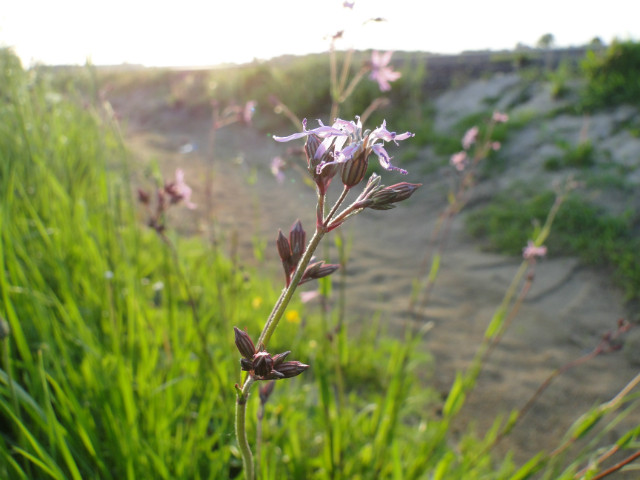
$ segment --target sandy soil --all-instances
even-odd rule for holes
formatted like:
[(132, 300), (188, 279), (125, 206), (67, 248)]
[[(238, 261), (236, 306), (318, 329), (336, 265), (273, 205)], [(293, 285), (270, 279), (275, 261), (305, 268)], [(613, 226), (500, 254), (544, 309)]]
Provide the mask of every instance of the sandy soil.
[[(214, 155), (208, 147), (209, 133), (207, 120), (184, 118), (179, 110), (145, 126), (114, 99), (114, 105), (129, 122), (127, 137), (134, 156), (142, 163), (157, 157), (167, 174), (177, 167), (185, 168), (187, 180), (194, 186), (194, 201), (204, 205), (206, 165), (213, 165), (213, 213), (222, 231), (239, 233), (241, 251), (250, 259), (255, 236), (269, 241), (264, 262), (267, 269), (279, 275), (279, 264), (273, 244), (278, 228), (285, 230), (298, 218), (311, 231), (315, 205), (315, 194), (291, 171), (283, 185), (278, 184), (269, 171), (269, 160), (286, 148), (248, 127), (232, 126), (218, 132)], [(574, 258), (551, 258), (537, 263), (533, 287), (505, 338), (489, 359), (475, 390), (461, 414), (460, 429), (472, 422), (480, 433), (486, 431), (497, 413), (521, 407), (553, 370), (581, 356), (597, 344), (602, 334), (615, 328), (617, 319), (625, 317), (622, 295), (614, 289), (605, 274), (582, 267)], [(419, 168), (403, 165), (411, 171), (408, 178), (390, 174), (383, 180), (388, 184), (403, 180), (425, 183), (415, 196), (390, 212), (365, 212), (344, 227), (344, 236), (352, 238), (353, 246), (348, 268), (347, 314), (350, 324), (364, 326), (374, 311), (380, 311), (387, 320), (399, 326), (408, 320), (407, 310), (412, 283), (420, 271), (438, 215), (445, 206), (446, 178), (439, 172), (421, 177)], [(464, 233), (462, 217), (453, 222), (436, 285), (417, 322), (433, 322), (423, 347), (434, 355), (433, 370), (425, 375), (426, 382), (446, 393), (456, 370), (466, 368), (482, 338), (483, 333), (521, 261), (484, 252)], [(585, 410), (614, 396), (639, 370), (621, 352), (598, 357), (587, 365), (572, 370), (556, 380), (500, 448), (515, 451), (517, 461), (523, 461), (541, 449), (551, 449), (557, 446), (568, 426)], [(611, 441), (624, 429), (616, 426), (607, 436)], [(196, 226), (202, 210), (185, 220)], [(183, 153), (185, 145), (193, 146), (194, 152)]]

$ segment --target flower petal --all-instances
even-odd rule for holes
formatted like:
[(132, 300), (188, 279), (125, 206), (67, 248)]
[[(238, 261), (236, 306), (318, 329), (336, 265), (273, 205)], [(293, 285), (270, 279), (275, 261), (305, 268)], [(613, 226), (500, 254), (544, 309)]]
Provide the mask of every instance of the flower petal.
[(379, 162), (381, 166), (385, 169), (389, 171), (397, 171), (402, 174), (407, 174), (407, 171), (398, 167), (393, 166), (391, 163), (391, 158), (381, 144), (371, 145), (372, 150), (378, 157)]

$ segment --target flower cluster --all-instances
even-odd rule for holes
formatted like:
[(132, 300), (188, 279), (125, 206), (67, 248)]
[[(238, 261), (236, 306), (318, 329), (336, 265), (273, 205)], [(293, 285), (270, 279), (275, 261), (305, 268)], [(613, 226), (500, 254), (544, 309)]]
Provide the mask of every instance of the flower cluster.
[(298, 375), (305, 371), (309, 366), (298, 361), (284, 361), (291, 351), (287, 351), (273, 356), (262, 348), (256, 349), (253, 342), (247, 333), (234, 326), (236, 346), (243, 357), (240, 362), (242, 370), (248, 372), (256, 380), (274, 380), (293, 377)]
[(383, 168), (390, 171), (397, 171), (403, 174), (408, 172), (391, 164), (391, 157), (385, 149), (384, 143), (392, 141), (397, 144), (397, 142), (414, 136), (414, 133), (407, 132), (400, 134), (387, 130), (385, 120), (381, 126), (372, 131), (363, 129), (360, 118), (356, 116), (356, 122), (338, 119), (330, 126), (326, 126), (319, 120), (320, 126), (314, 129), (306, 130), (306, 120), (303, 121), (303, 131), (284, 137), (273, 136), (274, 140), (281, 142), (285, 142), (306, 137), (305, 150), (307, 158), (308, 169), (321, 194), (325, 193), (332, 179), (342, 167), (341, 174), (343, 184), (349, 188), (356, 185), (363, 179), (368, 167), (368, 160), (371, 154), (375, 154)]
[[(286, 280), (286, 285), (288, 286), (302, 256), (305, 250), (306, 234), (299, 220), (290, 228), (289, 239), (279, 230), (276, 242), (277, 249), (282, 262)], [(327, 276), (335, 272), (340, 266), (332, 264), (326, 264), (322, 261), (314, 262), (307, 266), (301, 278), (299, 285), (309, 281)]]
[(188, 209), (194, 209), (198, 206), (191, 201), (192, 189), (184, 182), (184, 173), (182, 169), (175, 170), (175, 181), (165, 182), (163, 186), (156, 191), (156, 197), (155, 208), (152, 208), (151, 201), (151, 194), (143, 189), (138, 189), (138, 201), (145, 206), (149, 212), (149, 216), (148, 225), (159, 233), (162, 233), (165, 229), (164, 217), (168, 207), (183, 202)]

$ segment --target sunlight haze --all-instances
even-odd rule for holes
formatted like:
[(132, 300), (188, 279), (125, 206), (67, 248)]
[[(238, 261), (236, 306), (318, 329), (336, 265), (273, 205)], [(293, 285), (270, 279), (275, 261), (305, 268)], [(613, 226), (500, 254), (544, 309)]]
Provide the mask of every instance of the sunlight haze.
[[(458, 53), (465, 50), (512, 49), (518, 42), (534, 47), (541, 35), (551, 33), (559, 47), (584, 45), (597, 36), (607, 43), (615, 38), (637, 40), (639, 31), (640, 3), (627, 0), (611, 0), (605, 4), (586, 1), (558, 1), (516, 2), (504, 0), (470, 1), (409, 1), (356, 0), (353, 9), (344, 8), (341, 0), (308, 1), (304, 0), (184, 1), (170, 3), (114, 0), (110, 2), (62, 0), (56, 2), (27, 0), (7, 2), (0, 13), (0, 45), (13, 47), (26, 66), (37, 62), (49, 64), (83, 64), (88, 59), (99, 65), (129, 63), (150, 66), (203, 66), (224, 63), (243, 63), (288, 54), (302, 54), (326, 51), (329, 37), (342, 29), (346, 34), (337, 47), (341, 49), (419, 50), (437, 53)], [(384, 22), (364, 22), (375, 17), (385, 18)]]

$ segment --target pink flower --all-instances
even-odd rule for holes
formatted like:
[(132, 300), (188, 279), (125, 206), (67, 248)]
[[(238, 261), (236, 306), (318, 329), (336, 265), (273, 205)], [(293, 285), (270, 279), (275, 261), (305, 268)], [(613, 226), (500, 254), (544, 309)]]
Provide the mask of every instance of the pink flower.
[(302, 302), (303, 303), (307, 303), (316, 298), (320, 296), (320, 292), (316, 290), (312, 291), (308, 291), (302, 292), (300, 294), (300, 298)]
[(255, 107), (257, 102), (252, 100), (246, 103), (242, 113), (242, 119), (245, 124), (250, 125), (251, 123), (252, 118), (255, 111)]
[(471, 146), (476, 141), (479, 131), (478, 127), (476, 126), (475, 126), (471, 128), (464, 134), (462, 141), (462, 145), (465, 150), (468, 150)]
[(384, 142), (392, 141), (396, 143), (414, 136), (410, 131), (399, 134), (387, 130), (385, 121), (377, 128), (370, 132), (364, 131), (359, 117), (356, 117), (357, 122), (337, 119), (331, 127), (325, 125), (320, 121), (320, 128), (306, 130), (306, 118), (303, 122), (303, 131), (284, 137), (273, 136), (274, 140), (281, 142), (286, 142), (314, 134), (323, 140), (316, 153), (328, 151), (332, 146), (334, 149), (332, 161), (325, 161), (317, 166), (318, 174), (328, 165), (343, 164), (364, 150), (365, 159), (372, 153), (376, 153), (381, 166), (388, 171), (394, 170), (406, 175), (406, 171), (391, 164), (391, 157), (384, 147)]
[(371, 58), (371, 70), (370, 79), (371, 79), (377, 82), (381, 91), (389, 91), (391, 88), (390, 83), (400, 78), (402, 73), (393, 71), (392, 67), (388, 66), (393, 52), (389, 51), (383, 54), (373, 50)]
[(175, 174), (176, 178), (175, 182), (172, 187), (174, 192), (178, 196), (185, 202), (185, 206), (190, 209), (194, 209), (198, 206), (191, 202), (192, 189), (184, 182), (184, 173), (182, 169), (176, 169)]
[(507, 114), (499, 112), (495, 111), (497, 112), (494, 112), (492, 118), (495, 123), (505, 123), (507, 122), (509, 118)]
[(533, 241), (529, 240), (527, 246), (523, 250), (523, 257), (528, 260), (532, 260), (536, 257), (542, 257), (546, 255), (547, 251), (547, 246), (542, 246), (536, 247)]
[(491, 143), (491, 149), (495, 151), (496, 151), (500, 150), (501, 146), (501, 143), (496, 141), (495, 141)]
[(287, 163), (279, 156), (277, 156), (272, 159), (270, 167), (272, 173), (275, 177), (279, 184), (284, 182), (285, 176), (282, 170)]
[(450, 160), (452, 165), (459, 171), (465, 170), (467, 154), (466, 151), (462, 151), (452, 155), (451, 160)]

